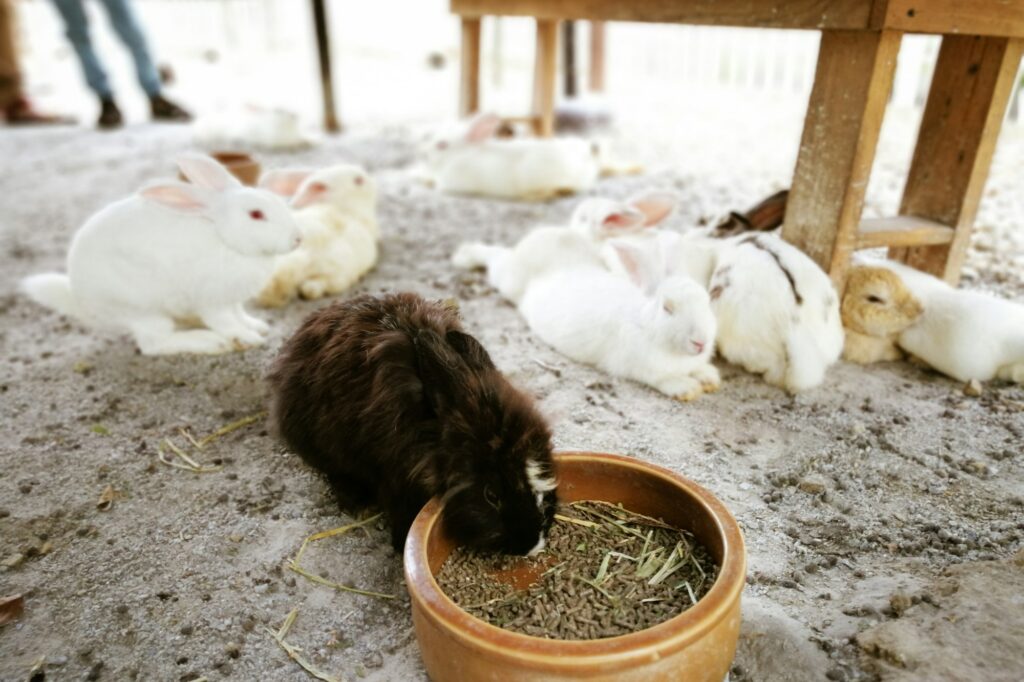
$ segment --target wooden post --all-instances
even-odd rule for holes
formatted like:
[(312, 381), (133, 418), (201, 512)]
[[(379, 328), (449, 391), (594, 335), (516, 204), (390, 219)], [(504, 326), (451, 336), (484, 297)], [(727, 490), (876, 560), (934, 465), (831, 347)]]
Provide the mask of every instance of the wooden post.
[(842, 284), (846, 266), (855, 247), (859, 222), (882, 119), (891, 87), (901, 35), (898, 31), (823, 31), (814, 85), (811, 94), (783, 227), (783, 237), (800, 248), (832, 276), (837, 285)]
[(563, 94), (567, 97), (575, 97), (577, 93), (577, 81), (576, 58), (575, 22), (571, 20), (565, 20), (562, 25), (563, 31), (563, 57), (564, 83)]
[(957, 284), (1004, 113), (1013, 88), (1024, 39), (954, 35), (945, 35), (941, 46), (901, 206), (901, 214), (925, 218), (953, 227), (954, 235), (950, 244), (890, 249), (891, 257)]
[(332, 77), (332, 63), (330, 51), (330, 42), (324, 0), (312, 0), (312, 8), (314, 19), (322, 91), (324, 128), (329, 132), (339, 132), (342, 128), (337, 118)]
[(481, 24), (482, 20), (478, 17), (462, 17), (461, 22), (461, 62), (460, 101), (459, 105), (460, 115), (464, 117), (479, 110), (480, 72)]
[(588, 86), (591, 92), (605, 92), (605, 21), (590, 21), (590, 50)]
[(557, 66), (558, 20), (552, 19), (537, 19), (536, 24), (536, 48), (533, 103), (533, 108), (536, 118), (536, 134), (547, 137), (554, 133), (554, 105), (556, 92)]

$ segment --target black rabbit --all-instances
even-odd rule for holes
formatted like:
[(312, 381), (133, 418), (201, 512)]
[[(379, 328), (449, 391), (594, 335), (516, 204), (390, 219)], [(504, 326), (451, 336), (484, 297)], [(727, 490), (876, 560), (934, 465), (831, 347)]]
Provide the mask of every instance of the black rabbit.
[(379, 505), (390, 520), (393, 546), (399, 551), (414, 517), (432, 495), (444, 498), (443, 523), (448, 534), (460, 544), (486, 551), (525, 555), (543, 548), (543, 539), (552, 522), (556, 501), (550, 430), (530, 399), (512, 386), (496, 368), (481, 343), (461, 329), (456, 310), (407, 292), (379, 296), (361, 295), (313, 312), (283, 347), (270, 372), (272, 424), (291, 449), (328, 476), (341, 505), (349, 510)]

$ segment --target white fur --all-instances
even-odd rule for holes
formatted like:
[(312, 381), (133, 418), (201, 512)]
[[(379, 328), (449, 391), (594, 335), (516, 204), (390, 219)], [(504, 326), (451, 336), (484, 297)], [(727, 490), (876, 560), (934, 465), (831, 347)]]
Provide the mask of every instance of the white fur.
[(595, 183), (600, 173), (601, 147), (583, 139), (571, 138), (523, 138), (501, 139), (492, 136), (501, 121), (496, 116), (485, 114), (471, 120), (463, 131), (436, 136), (423, 147), (422, 160), (427, 174), (438, 189), (448, 193), (477, 195), (514, 199), (541, 199), (563, 194), (584, 191)]
[(900, 263), (889, 261), (869, 262), (884, 267), (898, 275), (904, 284), (923, 306), (924, 312), (918, 320), (899, 335), (898, 346), (945, 374), (964, 382), (974, 379), (985, 381), (998, 378), (1024, 384), (1024, 306), (983, 293), (956, 289), (937, 278)]
[[(753, 373), (763, 374), (766, 381), (794, 393), (812, 388), (822, 383), (827, 368), (840, 358), (844, 337), (839, 312), (838, 297), (828, 276), (802, 252), (773, 235), (739, 235), (724, 241), (717, 253), (716, 264), (710, 283), (712, 306), (719, 323), (718, 350), (725, 359)], [(782, 268), (792, 275), (794, 282), (792, 287)], [(797, 293), (803, 301), (797, 302)]]
[[(179, 158), (179, 166), (195, 184), (165, 183), (145, 187), (136, 194), (108, 206), (89, 219), (74, 235), (68, 253), (68, 275), (49, 273), (25, 278), (22, 290), (39, 303), (95, 327), (130, 331), (144, 354), (191, 353), (217, 353), (262, 343), (269, 326), (246, 313), (242, 303), (257, 294), (272, 274), (275, 256), (293, 249), (300, 239), (299, 228), (282, 200), (266, 191), (243, 187), (209, 156), (189, 155)], [(204, 328), (178, 329), (179, 324), (194, 325), (197, 320)], [(250, 211), (261, 211), (262, 219), (253, 218)]]
[(310, 300), (343, 292), (354, 284), (376, 264), (378, 257), (378, 224), (376, 214), (377, 193), (373, 179), (359, 166), (342, 164), (311, 173), (299, 171), (274, 171), (265, 175), (261, 182), (262, 186), (292, 198), (295, 216), (303, 233), (303, 243), (298, 249), (278, 258), (273, 277), (259, 297), (260, 304), (270, 306), (282, 305), (297, 295)]
[(282, 109), (261, 107), (252, 105), (235, 107), (199, 116), (193, 125), (193, 138), (197, 145), (209, 148), (227, 145), (238, 145), (251, 146), (269, 150), (282, 150), (302, 148), (309, 145), (310, 141), (301, 131), (299, 118), (296, 113)]
[(487, 266), (489, 281), (507, 298), (517, 304), (529, 326), (539, 337), (570, 358), (596, 366), (610, 374), (639, 381), (675, 397), (690, 399), (719, 385), (718, 371), (710, 364), (716, 326), (704, 289), (687, 277), (671, 277), (661, 282), (656, 268), (645, 262), (641, 252), (623, 243), (614, 244), (635, 280), (634, 284), (608, 271), (591, 240), (573, 228), (544, 227), (533, 230), (512, 249), (476, 244), (463, 245), (452, 258), (459, 267)]

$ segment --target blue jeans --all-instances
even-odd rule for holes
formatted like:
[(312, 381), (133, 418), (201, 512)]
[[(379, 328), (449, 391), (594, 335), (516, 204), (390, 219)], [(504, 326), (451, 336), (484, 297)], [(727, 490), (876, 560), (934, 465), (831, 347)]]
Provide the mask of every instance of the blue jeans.
[[(150, 96), (158, 95), (161, 89), (159, 76), (150, 54), (146, 38), (133, 11), (130, 0), (99, 0), (104, 6), (114, 30), (132, 54), (138, 80), (145, 93)], [(107, 74), (92, 45), (89, 33), (89, 26), (83, 0), (53, 0), (65, 24), (67, 36), (75, 49), (89, 87), (101, 98), (108, 99), (113, 95)]]

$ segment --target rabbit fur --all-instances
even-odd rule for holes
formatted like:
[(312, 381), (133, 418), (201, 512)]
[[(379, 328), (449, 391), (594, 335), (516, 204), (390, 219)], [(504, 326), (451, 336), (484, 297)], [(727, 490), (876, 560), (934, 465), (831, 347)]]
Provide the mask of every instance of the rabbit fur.
[(280, 307), (296, 297), (315, 299), (340, 293), (352, 286), (374, 266), (378, 258), (378, 224), (376, 214), (377, 191), (375, 182), (360, 166), (348, 164), (341, 164), (313, 172), (295, 169), (270, 171), (261, 178), (261, 186), (290, 199), (290, 205), (303, 233), (303, 243), (299, 248), (278, 258), (273, 277), (258, 297), (258, 303), (265, 307)]
[(390, 521), (393, 546), (400, 550), (415, 515), (433, 495), (443, 500), (442, 523), (457, 544), (481, 550), (527, 555), (543, 548), (545, 534), (553, 520), (556, 499), (550, 430), (530, 399), (506, 380), (479, 342), (462, 329), (455, 309), (408, 292), (380, 296), (360, 295), (314, 311), (284, 345), (269, 374), (272, 424), (280, 437), (310, 465), (325, 473), (344, 509), (380, 506)]
[(480, 114), (465, 124), (462, 132), (437, 134), (422, 147), (421, 155), (427, 176), (438, 189), (446, 193), (476, 195), (510, 199), (540, 200), (584, 191), (592, 186), (599, 177), (602, 152), (600, 145), (579, 138), (498, 138), (494, 136), (502, 122), (495, 114)]
[(898, 342), (901, 349), (946, 375), (963, 382), (973, 379), (988, 381), (996, 378), (1024, 384), (1024, 305), (1001, 299), (985, 293), (957, 289), (938, 278), (898, 262), (885, 260), (873, 263), (896, 274), (910, 294), (920, 302), (923, 312), (914, 322), (899, 333)]
[(918, 300), (904, 285), (898, 275), (887, 268), (865, 265), (858, 265), (851, 268), (847, 275), (841, 307), (842, 320), (845, 330), (844, 359), (860, 364), (869, 364), (874, 362), (899, 360), (904, 356), (897, 344), (900, 333), (918, 320), (923, 312), (923, 308)]
[[(22, 283), (23, 291), (35, 301), (93, 327), (129, 331), (143, 354), (216, 353), (262, 344), (269, 325), (245, 312), (243, 303), (257, 294), (272, 274), (276, 257), (295, 248), (301, 239), (298, 225), (282, 199), (266, 191), (244, 187), (212, 158), (197, 154), (181, 155), (177, 165), (193, 183), (157, 182), (93, 215), (74, 235), (68, 253), (67, 274), (49, 273), (27, 277)], [(201, 328), (179, 329), (179, 325), (197, 325)]]

